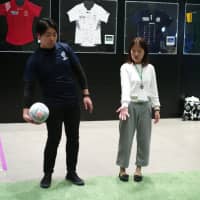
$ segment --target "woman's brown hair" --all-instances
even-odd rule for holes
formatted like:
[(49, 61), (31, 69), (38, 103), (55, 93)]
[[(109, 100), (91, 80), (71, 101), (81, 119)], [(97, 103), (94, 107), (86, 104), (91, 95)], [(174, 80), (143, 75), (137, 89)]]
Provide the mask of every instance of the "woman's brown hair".
[(144, 38), (140, 37), (134, 37), (136, 38), (132, 39), (129, 49), (128, 53), (127, 62), (130, 63), (134, 63), (134, 62), (131, 55), (131, 50), (133, 46), (137, 44), (138, 45), (144, 50), (144, 56), (142, 60), (142, 65), (143, 67), (147, 65), (149, 63), (148, 52), (148, 47), (146, 41), (145, 42)]

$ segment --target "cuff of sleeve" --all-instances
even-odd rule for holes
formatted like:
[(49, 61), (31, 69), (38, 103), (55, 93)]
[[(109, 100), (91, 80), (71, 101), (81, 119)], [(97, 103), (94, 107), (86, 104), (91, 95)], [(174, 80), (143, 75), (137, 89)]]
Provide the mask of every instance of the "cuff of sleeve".
[(154, 109), (154, 111), (160, 111), (160, 107), (159, 106), (155, 106)]
[(27, 97), (24, 97), (23, 107), (25, 108), (29, 108), (32, 104), (33, 103), (31, 98)]
[(128, 108), (128, 104), (129, 103), (125, 102), (123, 103), (122, 103), (121, 107), (124, 108)]
[(83, 98), (86, 97), (90, 97), (90, 94), (83, 94), (82, 96)]

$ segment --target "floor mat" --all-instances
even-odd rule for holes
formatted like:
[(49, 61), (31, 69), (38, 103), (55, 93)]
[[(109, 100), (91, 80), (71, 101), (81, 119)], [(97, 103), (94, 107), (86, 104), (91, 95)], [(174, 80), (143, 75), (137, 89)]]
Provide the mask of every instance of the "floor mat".
[(9, 183), (0, 183), (0, 199), (3, 200), (72, 200), (200, 200), (200, 172), (195, 171), (195, 172), (162, 173), (156, 174), (146, 174), (142, 182), (140, 183), (135, 183), (131, 175), (129, 182), (122, 182), (116, 177), (96, 177), (90, 178), (85, 180), (86, 184), (85, 186), (76, 186), (67, 181), (57, 179), (52, 181), (52, 186), (48, 189), (41, 189), (39, 186), (39, 180), (25, 181), (21, 182)]

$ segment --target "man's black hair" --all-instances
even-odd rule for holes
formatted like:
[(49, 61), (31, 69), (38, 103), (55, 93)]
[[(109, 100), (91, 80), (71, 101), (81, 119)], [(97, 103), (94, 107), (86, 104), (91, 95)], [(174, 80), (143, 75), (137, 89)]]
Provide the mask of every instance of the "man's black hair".
[(56, 23), (54, 22), (55, 21), (49, 18), (43, 18), (39, 20), (38, 21), (36, 25), (36, 33), (42, 35), (46, 32), (48, 28), (52, 28), (55, 29), (56, 32), (58, 32)]

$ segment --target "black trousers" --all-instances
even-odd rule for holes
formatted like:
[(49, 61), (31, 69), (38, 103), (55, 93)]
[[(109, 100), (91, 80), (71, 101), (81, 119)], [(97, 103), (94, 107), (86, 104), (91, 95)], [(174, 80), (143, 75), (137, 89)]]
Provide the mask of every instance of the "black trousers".
[(68, 172), (69, 173), (75, 171), (76, 171), (76, 167), (79, 147), (79, 136), (80, 114), (80, 106), (78, 105), (73, 105), (73, 106), (51, 107), (49, 107), (50, 114), (48, 119), (46, 123), (47, 127), (48, 135), (44, 152), (44, 158), (43, 169), (44, 173), (53, 173), (57, 153), (57, 149), (59, 145), (62, 134), (62, 126), (64, 122), (64, 124), (66, 137), (67, 138), (66, 143), (66, 168)]

